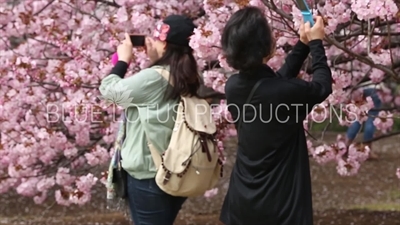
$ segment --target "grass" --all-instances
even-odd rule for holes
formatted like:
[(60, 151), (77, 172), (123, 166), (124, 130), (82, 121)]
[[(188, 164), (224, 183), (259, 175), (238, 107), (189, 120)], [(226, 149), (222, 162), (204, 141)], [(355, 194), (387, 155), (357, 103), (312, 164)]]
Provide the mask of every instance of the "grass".
[(399, 189), (393, 190), (388, 193), (389, 197), (389, 198), (394, 199), (400, 200), (400, 187)]
[(363, 210), (372, 211), (399, 211), (400, 213), (400, 189), (397, 189), (393, 190), (387, 191), (387, 200), (385, 201), (379, 201), (375, 203), (371, 203), (360, 205), (352, 205), (346, 208), (351, 209)]

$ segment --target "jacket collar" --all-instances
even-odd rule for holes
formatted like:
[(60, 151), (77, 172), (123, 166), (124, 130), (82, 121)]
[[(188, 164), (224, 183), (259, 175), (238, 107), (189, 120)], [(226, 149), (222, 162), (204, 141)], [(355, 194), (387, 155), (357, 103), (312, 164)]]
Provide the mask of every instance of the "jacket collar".
[(265, 64), (262, 64), (262, 65), (248, 69), (239, 71), (239, 76), (245, 79), (257, 79), (269, 77), (275, 77), (277, 76), (275, 72), (269, 66)]

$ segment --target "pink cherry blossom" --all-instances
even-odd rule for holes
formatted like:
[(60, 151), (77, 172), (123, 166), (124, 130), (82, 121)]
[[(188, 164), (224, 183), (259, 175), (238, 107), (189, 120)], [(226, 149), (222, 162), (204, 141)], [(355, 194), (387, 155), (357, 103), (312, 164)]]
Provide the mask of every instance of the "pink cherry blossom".
[(387, 133), (392, 127), (394, 122), (392, 116), (393, 118), (393, 114), (389, 113), (385, 111), (380, 111), (377, 118), (375, 118), (373, 122), (377, 129), (383, 132), (383, 133)]
[(33, 198), (34, 202), (37, 204), (41, 204), (47, 199), (48, 195), (48, 191), (47, 190), (42, 192), (41, 192)]
[(209, 190), (205, 192), (204, 197), (209, 198), (216, 196), (218, 193), (218, 188), (214, 188), (214, 189)]
[(58, 168), (58, 169), (57, 173), (55, 177), (56, 179), (56, 183), (61, 186), (68, 186), (72, 184), (75, 180), (76, 178), (73, 176), (69, 174), (70, 170), (71, 169), (65, 168)]
[(389, 103), (389, 105), (392, 101), (393, 102), (394, 95), (392, 94), (392, 90), (386, 87), (381, 90), (381, 91), (377, 93), (379, 97), (383, 103)]
[(36, 186), (39, 180), (39, 178), (33, 177), (31, 178), (26, 178), (22, 179), (22, 183), (16, 188), (16, 190), (18, 194), (30, 197), (33, 197), (37, 192)]
[(220, 52), (220, 49), (218, 48), (218, 44), (220, 41), (220, 29), (217, 28), (214, 23), (208, 23), (204, 25), (195, 29), (194, 34), (190, 40), (190, 45), (196, 52), (197, 56), (203, 59), (208, 60), (215, 58), (217, 58)]
[(359, 145), (353, 144), (349, 146), (348, 154), (348, 158), (355, 161), (362, 162), (366, 160), (367, 160), (368, 157), (370, 152), (370, 148), (366, 145), (358, 144)]
[(369, 19), (374, 18), (378, 16), (382, 18), (383, 20), (384, 16), (382, 15), (386, 15), (390, 18), (391, 18), (396, 15), (397, 11), (397, 8), (394, 2), (392, 1), (379, 0), (368, 2), (370, 1), (356, 0), (352, 0), (352, 2), (351, 9), (356, 13), (358, 18), (361, 19)]
[(372, 82), (378, 83), (381, 82), (384, 77), (384, 72), (380, 70), (376, 69), (372, 69), (371, 73), (369, 77), (370, 77)]
[(345, 142), (344, 138), (341, 137), (341, 135), (338, 135), (336, 143), (331, 144), (331, 147), (335, 155), (336, 162), (337, 161), (338, 161), (343, 158), (343, 157), (348, 150), (346, 145)]
[(335, 71), (332, 73), (332, 77), (335, 83), (335, 85), (341, 88), (345, 88), (351, 85), (352, 79), (352, 77), (350, 73), (341, 71)]
[[(395, 105), (400, 106), (400, 95), (396, 96), (394, 100)], [(400, 94), (400, 90), (399, 93)]]
[(318, 146), (314, 149), (313, 156), (317, 162), (321, 164), (325, 164), (335, 159), (335, 153), (331, 146), (325, 145), (321, 145), (319, 146)]
[(50, 177), (48, 178), (44, 178), (40, 180), (39, 181), (37, 184), (37, 189), (39, 192), (43, 192), (51, 188), (55, 185), (55, 181), (54, 177)]
[(94, 176), (95, 175), (89, 173), (85, 176), (81, 176), (76, 182), (77, 189), (78, 189), (83, 192), (89, 192), (92, 186), (95, 185), (98, 180), (98, 178)]
[(97, 165), (101, 165), (109, 160), (109, 156), (107, 150), (104, 148), (100, 146), (96, 146), (96, 148), (90, 153), (86, 153), (85, 156), (87, 161), (89, 165), (93, 166)]
[(329, 103), (324, 102), (324, 103), (316, 105), (313, 109), (309, 115), (310, 119), (315, 122), (318, 123), (322, 123), (326, 121), (330, 116), (330, 108), (328, 104)]
[(6, 193), (7, 192), (16, 185), (18, 180), (14, 178), (10, 178), (6, 179), (1, 181), (3, 182), (0, 182), (0, 194)]
[(69, 196), (70, 196), (69, 192), (68, 192), (64, 190), (56, 190), (55, 194), (55, 198), (58, 204), (66, 206), (68, 206), (72, 203), (69, 200)]
[(360, 163), (358, 161), (351, 159), (344, 160), (342, 159), (338, 161), (338, 163), (337, 168), (336, 168), (339, 175), (344, 176), (351, 176), (356, 175), (360, 167)]
[(210, 71), (206, 71), (203, 73), (204, 83), (205, 85), (211, 87), (215, 90), (221, 93), (225, 93), (225, 88), (226, 76), (222, 73), (218, 71), (212, 70), (208, 70)]

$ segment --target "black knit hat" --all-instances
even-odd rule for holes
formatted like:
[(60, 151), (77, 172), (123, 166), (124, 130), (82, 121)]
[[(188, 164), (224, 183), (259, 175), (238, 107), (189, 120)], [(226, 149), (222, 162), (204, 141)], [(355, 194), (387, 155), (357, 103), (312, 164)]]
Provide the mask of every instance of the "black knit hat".
[(191, 19), (187, 17), (180, 15), (170, 15), (163, 20), (163, 24), (158, 25), (154, 34), (154, 37), (162, 41), (173, 44), (183, 46), (189, 46), (189, 39), (193, 32), (196, 27)]

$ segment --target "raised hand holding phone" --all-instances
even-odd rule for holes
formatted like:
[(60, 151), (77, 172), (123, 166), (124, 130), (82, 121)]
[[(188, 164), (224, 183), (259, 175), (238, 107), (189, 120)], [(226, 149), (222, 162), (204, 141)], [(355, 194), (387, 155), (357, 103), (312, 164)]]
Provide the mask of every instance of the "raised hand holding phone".
[(129, 64), (131, 59), (132, 59), (132, 52), (133, 52), (131, 40), (129, 34), (125, 33), (125, 38), (122, 42), (117, 48), (117, 56), (113, 56), (113, 60), (115, 60), (116, 57), (117, 59), (117, 61), (123, 61)]
[(304, 26), (304, 28), (305, 34), (306, 34), (309, 41), (314, 40), (320, 39), (321, 40), (323, 39), (325, 35), (324, 24), (323, 18), (321, 16), (317, 16), (316, 19), (315, 25), (311, 27), (309, 22), (307, 21)]
[(312, 14), (309, 8), (307, 2), (306, 4), (306, 0), (296, 0), (298, 8), (299, 8), (302, 14), (304, 23), (305, 23), (309, 22), (311, 27), (314, 25), (314, 19)]
[(308, 38), (305, 32), (305, 25), (303, 21), (302, 22), (300, 25), (300, 27), (298, 33), (300, 37), (300, 41), (305, 44), (307, 45), (309, 42)]
[[(130, 54), (132, 57), (132, 47), (145, 47), (145, 36), (143, 35), (128, 35), (126, 32), (125, 34), (125, 39), (119, 47), (118, 45), (118, 49), (122, 46), (122, 45), (126, 47), (123, 48), (130, 46), (130, 50), (131, 54)], [(117, 52), (112, 55), (112, 59), (111, 60), (113, 65), (117, 65), (116, 64), (120, 58), (124, 60), (121, 61), (129, 60), (125, 57), (125, 55), (123, 59), (119, 55), (118, 51), (117, 49)], [(127, 61), (128, 65), (131, 63)], [(129, 61), (130, 61), (131, 57), (130, 56)], [(118, 50), (121, 51), (123, 50)]]

